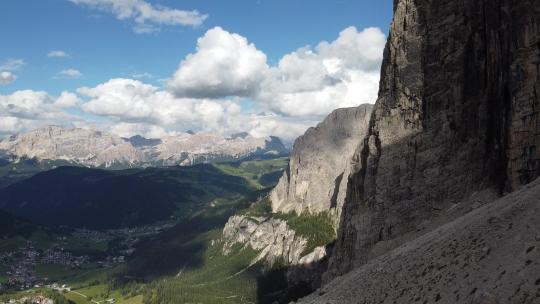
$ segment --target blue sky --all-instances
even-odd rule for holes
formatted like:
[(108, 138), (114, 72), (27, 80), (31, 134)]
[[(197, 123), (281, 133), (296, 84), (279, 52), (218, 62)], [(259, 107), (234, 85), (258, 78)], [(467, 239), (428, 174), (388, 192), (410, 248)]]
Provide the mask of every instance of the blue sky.
[[(0, 95), (9, 95), (20, 90), (44, 91), (53, 96), (58, 96), (64, 91), (75, 92), (82, 87), (95, 87), (113, 78), (132, 79), (166, 90), (164, 80), (171, 77), (188, 54), (196, 52), (197, 40), (210, 30), (218, 26), (225, 32), (243, 37), (258, 50), (266, 55), (266, 62), (269, 67), (276, 66), (283, 56), (308, 45), (314, 48), (322, 41), (334, 41), (342, 30), (352, 26), (359, 32), (366, 28), (377, 27), (386, 35), (391, 20), (393, 0), (335, 0), (329, 1), (309, 0), (236, 0), (226, 1), (194, 0), (172, 1), (126, 0), (135, 3), (146, 3), (156, 8), (162, 7), (171, 10), (197, 11), (206, 17), (199, 26), (157, 24), (154, 32), (141, 34), (134, 31), (135, 21), (132, 17), (119, 21), (115, 12), (106, 7), (89, 5), (93, 0), (82, 0), (83, 4), (77, 4), (67, 0), (9, 0), (0, 2), (0, 36), (3, 42), (0, 48), (0, 67), (12, 60), (23, 60), (25, 64), (9, 72), (17, 77), (14, 81), (0, 85)], [(244, 111), (255, 97), (251, 96), (228, 96), (228, 102), (238, 102)], [(63, 51), (67, 57), (47, 57), (50, 51)], [(62, 70), (78, 70), (81, 74), (61, 75)], [(117, 123), (122, 119), (107, 114), (106, 117)], [(92, 97), (87, 96), (78, 102), (85, 103)], [(67, 109), (71, 113), (81, 112), (80, 109)]]

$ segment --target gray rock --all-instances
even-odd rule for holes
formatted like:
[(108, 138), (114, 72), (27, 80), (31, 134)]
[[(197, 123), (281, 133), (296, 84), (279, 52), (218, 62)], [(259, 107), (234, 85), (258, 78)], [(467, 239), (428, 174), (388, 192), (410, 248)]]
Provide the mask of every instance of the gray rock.
[(324, 121), (314, 128), (310, 129), (295, 141), (290, 160), (289, 166), (277, 185), (271, 193), (272, 208), (274, 212), (286, 212), (295, 211), (299, 214), (304, 212), (313, 213), (331, 210), (336, 214), (336, 218), (339, 219), (345, 196), (347, 180), (350, 170), (350, 165), (353, 154), (358, 147), (358, 139), (366, 135), (372, 105), (365, 104), (358, 107), (338, 109), (332, 112)]
[(540, 302), (540, 242), (534, 238), (540, 231), (540, 179), (520, 190), (484, 206), (376, 258), (327, 284), (317, 292), (299, 301), (301, 303), (328, 304), (369, 303), (424, 303), (451, 304), (455, 303), (476, 304), (494, 304), (498, 303), (521, 304), (535, 304)]
[(23, 134), (13, 136), (0, 142), (0, 151), (12, 156), (13, 162), (22, 157), (35, 158), (41, 160), (62, 160), (85, 166), (103, 166), (108, 167), (117, 163), (124, 163), (130, 165), (134, 165), (141, 162), (143, 158), (143, 154), (129, 143), (119, 137), (99, 131), (82, 129), (65, 129), (54, 126), (39, 129)]
[[(277, 261), (282, 259), (286, 263), (292, 265), (296, 265), (300, 263), (302, 256), (307, 244), (307, 240), (288, 227), (287, 223), (283, 220), (271, 218), (243, 216), (234, 216), (229, 219), (223, 230), (223, 234), (222, 239), (224, 243), (223, 254), (228, 255), (235, 244), (239, 244), (248, 245), (252, 248), (260, 252), (257, 260), (265, 260), (269, 265), (273, 265)], [(320, 255), (320, 251), (316, 254)]]
[(129, 139), (124, 139), (114, 135), (99, 131), (76, 128), (68, 129), (54, 126), (51, 126), (16, 135), (0, 141), (0, 156), (3, 161), (15, 162), (22, 158), (34, 158), (39, 161), (48, 160), (60, 160), (83, 166), (94, 167), (106, 167), (122, 165), (127, 167), (148, 166), (190, 165), (198, 163), (238, 160), (255, 156), (274, 155), (285, 155), (287, 150), (278, 137), (258, 138), (247, 135), (228, 138), (217, 134), (209, 133), (180, 134), (176, 136), (170, 136), (159, 139), (146, 139), (140, 136), (135, 136)]
[(395, 0), (394, 18), (384, 57), (379, 95), (371, 118), (369, 131), (363, 146), (353, 158), (354, 168), (348, 182), (347, 197), (343, 210), (336, 245), (326, 277), (327, 281), (369, 261), (373, 249), (380, 242), (396, 239), (409, 232), (416, 230), (426, 221), (439, 216), (441, 211), (477, 191), (490, 188), (500, 193), (514, 190), (531, 181), (540, 174), (540, 94), (540, 7), (536, 0), (500, 1)]

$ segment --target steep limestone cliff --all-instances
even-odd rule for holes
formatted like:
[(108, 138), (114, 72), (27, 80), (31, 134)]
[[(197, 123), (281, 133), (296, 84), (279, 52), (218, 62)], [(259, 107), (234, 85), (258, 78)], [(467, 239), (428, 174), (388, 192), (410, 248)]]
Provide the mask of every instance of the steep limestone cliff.
[(354, 108), (344, 108), (335, 110), (321, 123), (316, 128), (311, 128), (302, 136), (295, 141), (288, 169), (284, 173), (278, 184), (271, 193), (272, 208), (274, 212), (288, 212), (295, 211), (299, 214), (304, 212), (313, 213), (332, 210), (338, 219), (340, 215), (346, 192), (347, 178), (350, 172), (350, 165), (352, 156), (358, 147), (358, 138), (363, 138), (366, 134), (373, 105), (365, 104)]
[(326, 277), (327, 280), (366, 263), (373, 255), (372, 250), (375, 244), (396, 238), (417, 228), (419, 224), (440, 214), (441, 210), (479, 190), (491, 188), (501, 193), (515, 190), (540, 175), (540, 80), (540, 7), (536, 0), (484, 0), (462, 1), (440, 0), (395, 0), (394, 19), (385, 51), (379, 95), (363, 146), (354, 157), (354, 168), (348, 182), (347, 196), (343, 210), (336, 245)]

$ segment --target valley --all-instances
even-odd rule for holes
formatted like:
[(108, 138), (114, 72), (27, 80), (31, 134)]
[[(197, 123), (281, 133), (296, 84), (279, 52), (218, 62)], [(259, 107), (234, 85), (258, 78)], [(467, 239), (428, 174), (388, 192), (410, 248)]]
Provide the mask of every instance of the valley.
[[(278, 158), (209, 165), (197, 165), (192, 167), (133, 169), (125, 171), (103, 171), (96, 169), (64, 167), (42, 172), (0, 190), (15, 193), (19, 183), (34, 189), (53, 184), (68, 184), (77, 190), (68, 201), (75, 206), (82, 204), (77, 202), (80, 193), (85, 193), (85, 198), (90, 197), (95, 183), (99, 184), (102, 179), (144, 179), (140, 184), (147, 193), (153, 189), (147, 182), (164, 183), (156, 189), (171, 192), (161, 200), (177, 202), (182, 200), (171, 191), (183, 194), (185, 204), (172, 204), (176, 207), (163, 217), (143, 225), (134, 224), (120, 229), (115, 224), (108, 226), (98, 214), (94, 219), (101, 225), (89, 227), (96, 229), (81, 228), (80, 223), (93, 223), (76, 220), (53, 226), (54, 220), (40, 221), (41, 216), (36, 216), (32, 222), (7, 213), (6, 217), (20, 220), (19, 227), (3, 237), (1, 253), (3, 299), (16, 298), (32, 293), (39, 294), (44, 290), (54, 290), (76, 304), (112, 301), (119, 303), (151, 303), (166, 303), (167, 289), (180, 286), (187, 291), (181, 295), (186, 299), (213, 299), (220, 303), (224, 301), (247, 303), (257, 298), (256, 278), (261, 275), (263, 264), (251, 264), (258, 253), (248, 248), (237, 247), (233, 255), (223, 256), (220, 238), (221, 229), (231, 215), (249, 207), (252, 203), (265, 196), (268, 191), (277, 181), (288, 162), (286, 158)], [(152, 204), (139, 211), (148, 214), (148, 210), (161, 205), (153, 199)], [(73, 211), (72, 220), (79, 214), (91, 214), (86, 209)], [(44, 198), (34, 193), (26, 202), (31, 202), (31, 197)], [(175, 295), (169, 300), (173, 303), (178, 300)], [(39, 199), (39, 204), (45, 204), (48, 200)], [(19, 210), (20, 215), (34, 216)], [(134, 208), (129, 201), (125, 201), (129, 208)], [(150, 192), (156, 200), (160, 195)], [(123, 223), (121, 218), (116, 218), (115, 222)]]

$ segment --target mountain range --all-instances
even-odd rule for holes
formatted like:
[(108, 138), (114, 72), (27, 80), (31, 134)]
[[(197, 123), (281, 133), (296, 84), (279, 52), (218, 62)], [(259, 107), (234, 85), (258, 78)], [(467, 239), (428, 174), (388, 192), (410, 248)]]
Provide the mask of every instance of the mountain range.
[(0, 156), (4, 163), (16, 163), (25, 159), (35, 159), (39, 161), (60, 161), (74, 165), (90, 167), (113, 168), (145, 167), (152, 166), (191, 165), (199, 163), (240, 160), (252, 157), (263, 157), (285, 155), (289, 152), (278, 137), (261, 138), (253, 137), (246, 133), (241, 133), (226, 137), (217, 134), (206, 132), (197, 133), (191, 132), (182, 133), (178, 135), (148, 139), (138, 135), (128, 138), (123, 138), (106, 132), (94, 130), (77, 128), (63, 128), (55, 126), (50, 126), (25, 133), (14, 135), (0, 142)]

